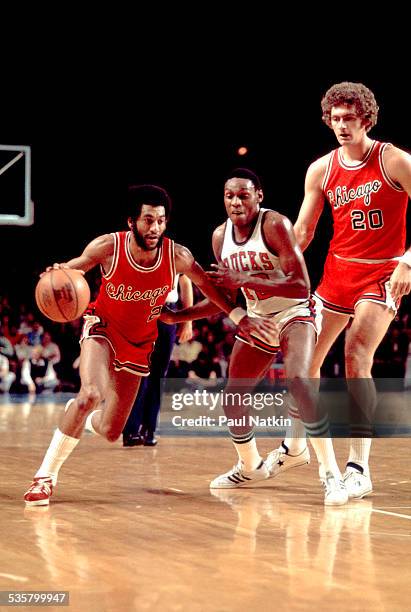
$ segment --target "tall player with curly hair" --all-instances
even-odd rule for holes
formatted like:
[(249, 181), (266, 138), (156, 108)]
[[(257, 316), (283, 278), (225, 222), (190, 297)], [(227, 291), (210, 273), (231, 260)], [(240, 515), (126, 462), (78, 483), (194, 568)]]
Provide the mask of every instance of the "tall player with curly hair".
[[(315, 293), (318, 301), (323, 307), (323, 325), (315, 351), (310, 375), (319, 378), (322, 364), (329, 350), (341, 332), (346, 328), (345, 349), (345, 369), (349, 393), (353, 404), (364, 414), (372, 415), (376, 402), (375, 388), (371, 375), (374, 354), (396, 313), (401, 297), (411, 291), (411, 250), (405, 251), (406, 227), (406, 209), (411, 190), (411, 156), (394, 145), (374, 140), (367, 134), (377, 124), (378, 107), (373, 93), (361, 83), (343, 82), (332, 86), (326, 93), (321, 102), (324, 123), (332, 129), (340, 146), (311, 164), (307, 172), (305, 184), (305, 195), (295, 227), (297, 240), (303, 252), (312, 240), (326, 199), (331, 207), (334, 225), (334, 231), (325, 265), (322, 279)], [(368, 464), (372, 433), (370, 420), (364, 419), (351, 424), (351, 447), (343, 479), (350, 498), (359, 499), (373, 491)], [(331, 438), (323, 438), (323, 451), (320, 460), (320, 477), (324, 477), (328, 464), (336, 465)], [(298, 454), (305, 443), (303, 438), (285, 441), (287, 453)]]

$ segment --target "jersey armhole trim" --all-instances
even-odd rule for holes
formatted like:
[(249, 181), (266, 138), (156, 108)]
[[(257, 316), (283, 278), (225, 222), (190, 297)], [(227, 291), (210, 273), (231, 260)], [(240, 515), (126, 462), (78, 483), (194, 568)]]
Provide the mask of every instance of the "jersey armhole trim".
[(114, 233), (115, 232), (111, 233), (114, 239), (114, 249), (112, 261), (111, 265), (106, 275), (102, 266), (100, 263), (100, 268), (102, 276), (105, 280), (109, 280), (113, 275), (117, 267), (119, 256), (119, 244), (120, 240), (118, 232)]
[(325, 194), (325, 192), (329, 178), (331, 173), (331, 169), (333, 164), (333, 161), (335, 156), (336, 150), (333, 150), (331, 154), (327, 166), (323, 181), (322, 182), (322, 186), (321, 188), (323, 193)]
[(387, 146), (392, 143), (384, 143), (380, 148), (378, 156), (379, 160), (380, 169), (384, 179), (389, 186), (398, 192), (403, 192), (404, 190), (390, 178), (384, 164), (383, 154)]
[(174, 285), (177, 274), (176, 272), (175, 255), (175, 244), (173, 240), (169, 239), (169, 257), (170, 269), (172, 278), (170, 291), (174, 290)]

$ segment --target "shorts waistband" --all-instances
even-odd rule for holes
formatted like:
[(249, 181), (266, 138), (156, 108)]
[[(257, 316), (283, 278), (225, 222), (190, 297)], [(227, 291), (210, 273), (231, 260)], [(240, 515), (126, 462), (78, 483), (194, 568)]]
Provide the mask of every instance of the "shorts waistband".
[(347, 258), (340, 256), (335, 253), (332, 253), (332, 255), (341, 260), (350, 262), (368, 264), (379, 264), (391, 262), (397, 260), (397, 258), (393, 258), (379, 259), (377, 260), (373, 259), (351, 258)]

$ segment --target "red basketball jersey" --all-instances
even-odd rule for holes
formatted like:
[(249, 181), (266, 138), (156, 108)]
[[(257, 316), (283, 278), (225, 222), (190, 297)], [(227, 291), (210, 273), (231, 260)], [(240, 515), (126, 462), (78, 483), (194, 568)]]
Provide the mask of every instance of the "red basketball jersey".
[(154, 340), (157, 336), (157, 321), (169, 292), (173, 287), (175, 273), (174, 242), (164, 236), (155, 264), (148, 268), (140, 266), (134, 260), (130, 250), (131, 231), (113, 233), (114, 239), (114, 253), (111, 268), (107, 273), (102, 275), (102, 284), (95, 304), (96, 312), (122, 335), (128, 342), (138, 344)]
[(331, 205), (334, 223), (334, 233), (330, 246), (330, 251), (344, 258), (383, 259), (402, 255), (405, 249), (406, 229), (406, 211), (408, 200), (408, 194), (390, 179), (384, 167), (383, 156), (387, 143), (374, 141), (364, 160), (354, 166), (347, 165), (344, 161), (341, 148), (332, 150), (322, 188), (325, 196)]

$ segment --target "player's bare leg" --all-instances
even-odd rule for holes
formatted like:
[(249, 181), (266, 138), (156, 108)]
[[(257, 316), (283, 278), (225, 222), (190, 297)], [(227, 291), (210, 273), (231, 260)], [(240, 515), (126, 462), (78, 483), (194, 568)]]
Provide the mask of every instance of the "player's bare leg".
[[(308, 375), (311, 380), (318, 379), (317, 389), (319, 389), (320, 369), (325, 358), (329, 350), (339, 335), (349, 322), (349, 317), (345, 315), (340, 315), (324, 310), (322, 311), (323, 317), (322, 330), (318, 337), (316, 345), (313, 352)], [(292, 423), (291, 428), (284, 442), (293, 454), (299, 453), (305, 447), (305, 443), (304, 439), (306, 434), (304, 426), (302, 424), (296, 407), (292, 405), (288, 408)], [(320, 438), (318, 444), (318, 451), (327, 459), (327, 453), (331, 448), (331, 458), (333, 454), (331, 441), (324, 441), (328, 438)]]
[(322, 312), (322, 323), (321, 332), (318, 337), (309, 371), (310, 378), (320, 378), (320, 369), (332, 345), (340, 334), (348, 324), (350, 320), (350, 316), (336, 313), (323, 309)]
[[(350, 316), (332, 312), (325, 309), (322, 312), (323, 317), (322, 322), (322, 328), (318, 338), (309, 372), (310, 378), (314, 381), (316, 378), (318, 382), (317, 388), (319, 389), (320, 381), (320, 369), (331, 347), (337, 338), (350, 322)], [(324, 480), (326, 473), (330, 471), (339, 477), (340, 471), (337, 464), (331, 437), (323, 437), (321, 438), (311, 439), (319, 464), (319, 471), (320, 479)]]
[(81, 387), (77, 397), (68, 402), (59, 427), (63, 434), (76, 438), (80, 438), (83, 431), (86, 418), (91, 411), (96, 409), (103, 400), (108, 389), (110, 387), (112, 375), (112, 350), (109, 344), (106, 340), (97, 338), (86, 338), (81, 345), (80, 373)]
[[(299, 415), (305, 428), (310, 432), (310, 439), (319, 461), (323, 467), (321, 478), (325, 491), (324, 504), (329, 505), (340, 505), (346, 503), (348, 498), (342, 482), (342, 477), (335, 458), (331, 440), (327, 435), (328, 429), (328, 418), (326, 414), (319, 414), (318, 393), (318, 387), (313, 379), (309, 377), (315, 345), (315, 331), (312, 326), (296, 322), (288, 327), (283, 334), (281, 345), (284, 355), (285, 370), (295, 410), (295, 416)], [(299, 466), (309, 462), (310, 456), (303, 433), (299, 438), (287, 438), (278, 449), (269, 454), (267, 462), (271, 475), (276, 476), (290, 468)]]
[(130, 411), (138, 389), (140, 378), (130, 374), (126, 377), (118, 377), (112, 367), (112, 353), (109, 344), (104, 340), (91, 338), (83, 341), (81, 349), (81, 377), (82, 383), (80, 391), (76, 398), (69, 401), (61, 420), (60, 427), (55, 431), (51, 442), (40, 467), (31, 486), (25, 495), (25, 500), (28, 505), (48, 505), (53, 488), (56, 484), (60, 468), (78, 444), (87, 416), (104, 400), (104, 408), (97, 411), (96, 417), (96, 427), (100, 428), (99, 433), (112, 442), (118, 438)]
[(372, 483), (370, 477), (368, 461), (371, 447), (372, 423), (377, 401), (375, 385), (371, 375), (371, 371), (375, 352), (386, 333), (394, 315), (393, 311), (382, 305), (371, 302), (361, 302), (356, 308), (353, 322), (346, 335), (345, 350), (346, 377), (351, 404), (352, 437), (350, 441), (350, 451), (344, 478), (345, 483), (350, 497), (354, 499), (360, 499), (372, 491)]
[[(239, 458), (239, 463), (228, 472), (214, 479), (210, 484), (210, 488), (234, 488), (250, 484), (255, 481), (262, 480), (268, 477), (269, 473), (258, 451), (252, 426), (248, 421), (249, 409), (236, 399), (225, 402), (224, 411), (228, 419), (235, 419), (245, 415), (245, 425), (234, 425), (229, 427), (230, 435)], [(229, 377), (227, 385), (224, 391), (224, 398), (237, 398), (245, 393), (251, 393), (257, 382), (263, 378), (273, 360), (273, 355), (237, 340), (234, 345), (230, 360)]]

